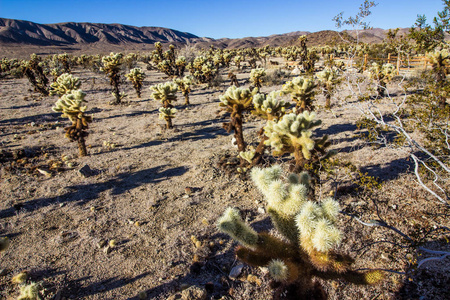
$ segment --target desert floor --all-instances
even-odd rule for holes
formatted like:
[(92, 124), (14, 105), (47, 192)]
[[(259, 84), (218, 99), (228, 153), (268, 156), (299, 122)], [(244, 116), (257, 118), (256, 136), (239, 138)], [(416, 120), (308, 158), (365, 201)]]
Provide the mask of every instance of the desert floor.
[[(44, 289), (41, 293), (45, 299), (137, 299), (140, 292), (143, 299), (189, 298), (187, 290), (198, 295), (194, 299), (260, 299), (270, 299), (269, 276), (265, 270), (246, 266), (235, 280), (229, 277), (230, 271), (240, 263), (234, 256), (235, 241), (216, 229), (216, 221), (227, 207), (239, 207), (245, 220), (259, 231), (272, 229), (270, 220), (264, 210), (265, 201), (250, 179), (227, 172), (217, 165), (226, 154), (231, 161), (238, 154), (231, 142), (232, 137), (221, 126), (229, 117), (219, 108), (219, 96), (227, 90), (226, 70), (222, 72), (223, 82), (217, 87), (195, 86), (190, 96), (191, 105), (185, 107), (183, 96), (179, 94), (174, 129), (164, 129), (164, 121), (158, 119), (159, 102), (151, 99), (150, 85), (169, 80), (160, 72), (148, 71), (141, 98), (137, 99), (130, 83), (124, 82), (121, 87), (128, 95), (123, 105), (109, 105), (112, 100), (109, 83), (104, 75), (76, 68), (72, 72), (83, 81), (81, 89), (87, 93), (88, 111), (93, 117), (87, 140), (89, 157), (78, 157), (77, 145), (64, 137), (64, 128), (70, 122), (51, 110), (57, 96), (43, 98), (34, 92), (26, 79), (0, 78), (0, 141), (1, 145), (0, 214), (0, 236), (9, 236), (11, 243), (9, 249), (1, 255), (0, 295), (4, 299), (16, 299), (19, 287), (11, 282), (11, 277), (23, 271), (28, 271), (30, 281), (39, 282)], [(318, 137), (329, 134), (340, 162), (350, 162), (361, 172), (377, 178), (382, 184), (380, 189), (369, 190), (357, 189), (358, 173), (340, 165), (333, 176), (324, 176), (316, 192), (319, 198), (334, 192), (344, 212), (355, 214), (364, 221), (381, 218), (389, 224), (413, 236), (420, 236), (436, 226), (449, 226), (449, 213), (418, 186), (411, 174), (411, 164), (405, 155), (395, 150), (370, 146), (360, 137), (361, 131), (354, 125), (361, 115), (350, 100), (345, 100), (346, 91), (344, 87), (338, 89), (332, 110), (323, 110), (324, 98), (317, 95), (318, 116), (324, 122), (313, 134)], [(396, 245), (409, 245), (400, 236), (385, 228), (364, 226), (347, 215), (342, 214), (338, 224), (345, 236), (338, 249), (355, 257), (354, 268), (378, 268), (408, 273), (404, 275), (388, 272), (382, 284), (372, 287), (351, 285), (343, 281), (322, 282), (331, 299), (449, 299), (450, 260), (432, 261), (415, 270), (409, 268), (416, 256), (415, 249)], [(257, 133), (265, 122), (247, 115), (244, 132), (247, 141), (255, 146), (259, 142)], [(434, 238), (431, 233), (424, 242), (430, 249), (450, 251), (448, 240)], [(268, 162), (281, 164), (287, 168), (289, 157), (278, 158), (267, 155)], [(237, 75), (242, 85), (248, 86), (249, 68)], [(282, 87), (278, 85), (261, 88), (265, 93)], [(87, 164), (91, 172), (82, 174), (78, 171)], [(112, 241), (115, 247), (105, 246)]]

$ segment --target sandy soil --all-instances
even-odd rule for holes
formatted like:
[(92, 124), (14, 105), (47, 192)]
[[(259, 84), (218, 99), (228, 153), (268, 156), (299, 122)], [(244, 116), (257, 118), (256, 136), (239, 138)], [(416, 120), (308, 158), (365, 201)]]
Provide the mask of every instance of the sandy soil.
[[(202, 293), (208, 299), (270, 299), (269, 276), (262, 270), (246, 266), (236, 280), (227, 277), (232, 268), (240, 264), (233, 252), (236, 243), (216, 230), (215, 222), (227, 207), (234, 206), (241, 210), (245, 219), (258, 230), (271, 228), (270, 220), (264, 212), (264, 199), (249, 180), (227, 174), (216, 165), (225, 154), (237, 155), (229, 134), (221, 127), (227, 116), (219, 112), (218, 97), (229, 87), (226, 81), (218, 88), (195, 87), (190, 98), (192, 105), (184, 107), (181, 93), (176, 107), (178, 111), (173, 130), (165, 130), (157, 112), (160, 103), (150, 99), (149, 85), (168, 80), (160, 73), (148, 70), (141, 100), (137, 99), (130, 83), (121, 85), (129, 96), (123, 105), (113, 107), (108, 80), (102, 75), (75, 68), (73, 74), (83, 80), (82, 88), (87, 94), (89, 112), (94, 118), (87, 141), (89, 156), (77, 158), (77, 145), (65, 139), (63, 128), (70, 122), (51, 110), (57, 97), (42, 98), (33, 92), (26, 79), (0, 79), (0, 141), (1, 145), (0, 214), (0, 236), (9, 236), (12, 245), (1, 257), (0, 296), (5, 299), (16, 299), (19, 287), (11, 283), (11, 277), (23, 271), (29, 272), (29, 281), (40, 282), (45, 289), (42, 293), (46, 299), (138, 299), (140, 292), (142, 299), (202, 299)], [(324, 179), (317, 193), (322, 197), (338, 187), (338, 199), (344, 211), (355, 214), (365, 221), (381, 216), (388, 223), (409, 234), (419, 236), (434, 226), (449, 226), (448, 213), (417, 186), (408, 171), (409, 163), (397, 151), (371, 147), (359, 138), (355, 122), (360, 116), (350, 103), (334, 107), (332, 112), (319, 109), (318, 113), (323, 123), (314, 135), (330, 134), (339, 159), (351, 162), (363, 172), (384, 180), (381, 189), (370, 192), (358, 191), (352, 181), (357, 177), (344, 168), (339, 168), (333, 178)], [(415, 254), (414, 249), (399, 247), (391, 244), (408, 245), (398, 235), (383, 228), (364, 226), (343, 214), (339, 223), (345, 237), (339, 249), (356, 257), (355, 268), (379, 268), (403, 272), (408, 271), (408, 275), (386, 273), (386, 279), (380, 286), (368, 287), (354, 286), (341, 281), (323, 283), (331, 299), (449, 299), (449, 260), (429, 262), (416, 272), (409, 269)], [(249, 117), (245, 125), (246, 139), (256, 144), (258, 131), (264, 122)], [(447, 239), (434, 239), (432, 234), (426, 240), (428, 248), (450, 251)], [(249, 77), (249, 71), (238, 75), (242, 84)], [(79, 171), (86, 164), (92, 172), (82, 175)], [(266, 93), (280, 87), (263, 87)], [(316, 103), (323, 105), (325, 100), (319, 96)], [(288, 158), (276, 158), (283, 165)], [(189, 296), (187, 291), (196, 292), (199, 296)], [(103, 245), (115, 241), (113, 248)]]

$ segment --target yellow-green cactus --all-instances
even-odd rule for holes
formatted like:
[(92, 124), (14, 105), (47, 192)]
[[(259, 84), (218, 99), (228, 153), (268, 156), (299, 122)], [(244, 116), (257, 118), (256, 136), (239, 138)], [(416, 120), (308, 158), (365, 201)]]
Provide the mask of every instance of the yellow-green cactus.
[(231, 118), (230, 122), (224, 125), (225, 129), (229, 132), (234, 131), (234, 136), (236, 140), (238, 147), (239, 152), (244, 152), (246, 147), (243, 135), (242, 124), (242, 113), (246, 110), (250, 110), (252, 102), (253, 94), (249, 89), (239, 88), (232, 86), (227, 89), (224, 95), (219, 97), (220, 102), (220, 106), (226, 107), (226, 110), (231, 113), (230, 119)]
[(180, 91), (181, 91), (185, 98), (185, 105), (189, 105), (190, 104), (189, 99), (189, 95), (191, 91), (191, 87), (193, 84), (193, 77), (188, 75), (181, 79), (180, 78), (176, 78), (173, 80), (177, 85)]
[(72, 90), (72, 91), (64, 95), (56, 102), (54, 107), (51, 109), (56, 112), (61, 112), (63, 117), (67, 117), (72, 121), (72, 125), (65, 128), (66, 134), (64, 135), (72, 141), (77, 141), (79, 149), (80, 156), (86, 156), (87, 152), (85, 143), (85, 139), (88, 135), (87, 128), (88, 130), (88, 124), (92, 122), (92, 116), (86, 116), (85, 113), (87, 107), (83, 105), (86, 94), (80, 90)]
[(138, 98), (142, 97), (141, 96), (141, 91), (144, 79), (146, 78), (145, 74), (141, 68), (132, 68), (129, 73), (125, 74), (128, 80), (132, 82), (133, 86), (134, 87)]
[(255, 88), (259, 91), (262, 85), (263, 81), (263, 79), (266, 75), (266, 70), (263, 68), (255, 68), (257, 69), (252, 69), (250, 73), (250, 80), (253, 84)]
[(382, 98), (385, 94), (387, 84), (391, 81), (395, 74), (395, 67), (391, 64), (389, 63), (381, 65), (377, 63), (373, 63), (371, 67), (370, 67), (368, 71), (369, 71), (370, 78), (376, 81), (377, 85), (377, 96)]
[(125, 94), (121, 93), (119, 90), (119, 86), (121, 79), (120, 70), (121, 72), (121, 67), (123, 63), (123, 53), (115, 53), (111, 52), (109, 56), (102, 57), (102, 62), (103, 66), (99, 70), (103, 72), (109, 77), (111, 86), (113, 87), (112, 95), (115, 97), (115, 101), (111, 104), (120, 104), (122, 99)]
[(313, 103), (315, 92), (316, 85), (312, 79), (299, 76), (295, 78), (291, 81), (285, 83), (282, 88), (282, 92), (285, 94), (290, 94), (293, 100), (296, 102), (297, 112), (300, 113), (304, 112), (305, 110), (312, 111), (314, 108)]
[(253, 104), (255, 109), (252, 113), (261, 117), (268, 120), (277, 120), (285, 114), (287, 109), (291, 105), (287, 102), (286, 102), (280, 98), (280, 91), (273, 91), (266, 95), (262, 94), (257, 94), (253, 96)]
[(334, 67), (332, 68), (326, 68), (322, 71), (317, 73), (316, 75), (318, 79), (321, 84), (323, 91), (324, 96), (325, 94), (326, 102), (325, 107), (330, 109), (331, 105), (331, 97), (333, 92), (337, 85), (340, 81), (340, 70)]
[[(236, 248), (237, 257), (251, 266), (267, 267), (272, 277), (283, 284), (275, 293), (281, 293), (287, 291), (292, 294), (284, 296), (290, 299), (308, 299), (313, 295), (321, 294), (322, 288), (314, 282), (314, 277), (325, 279), (342, 279), (357, 284), (377, 284), (384, 278), (379, 270), (360, 272), (349, 269), (354, 260), (349, 256), (337, 253), (333, 249), (341, 242), (341, 233), (336, 224), (340, 208), (338, 202), (331, 198), (318, 202), (308, 199), (309, 183), (309, 176), (305, 173), (287, 175), (287, 180), (283, 180), (283, 170), (277, 165), (267, 169), (253, 168), (251, 172), (251, 177), (254, 183), (264, 196), (267, 203), (267, 210), (275, 227), (286, 240), (281, 239), (264, 232), (257, 232), (243, 221), (237, 208), (228, 208), (217, 224), (219, 230), (230, 235), (234, 239), (242, 245)], [(326, 299), (321, 297), (313, 299)]]
[(81, 84), (81, 83), (78, 77), (75, 77), (70, 74), (66, 73), (64, 73), (57, 78), (56, 81), (51, 84), (50, 96), (51, 95), (55, 95), (55, 94), (61, 97), (62, 95), (67, 94), (74, 90), (78, 90), (80, 88)]
[(173, 107), (172, 102), (177, 100), (176, 92), (178, 91), (178, 87), (175, 83), (171, 82), (164, 82), (166, 83), (162, 83), (151, 86), (150, 88), (153, 92), (151, 96), (153, 99), (158, 100), (162, 103), (164, 108), (168, 108)]
[(159, 109), (160, 115), (159, 113), (159, 118), (166, 121), (166, 128), (169, 129), (173, 127), (172, 123), (172, 119), (175, 118), (175, 114), (177, 111), (177, 109), (173, 108), (168, 108), (160, 107)]

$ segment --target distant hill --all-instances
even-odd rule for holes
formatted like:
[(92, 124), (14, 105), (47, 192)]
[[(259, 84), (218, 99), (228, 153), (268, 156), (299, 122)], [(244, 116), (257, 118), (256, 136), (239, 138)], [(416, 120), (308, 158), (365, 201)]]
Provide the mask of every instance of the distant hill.
[(139, 27), (117, 24), (79, 23), (72, 22), (52, 24), (40, 24), (27, 21), (0, 18), (0, 44), (25, 44), (45, 46), (64, 46), (78, 44), (102, 43), (107, 44), (126, 44), (141, 43), (152, 44), (156, 42), (175, 42), (186, 43), (189, 39), (199, 38), (193, 34), (160, 27)]
[[(232, 49), (254, 47), (262, 47), (268, 45), (275, 47), (298, 45), (298, 37), (305, 34), (308, 39), (307, 45), (312, 46), (326, 45), (341, 41), (343, 36), (347, 40), (354, 40), (356, 36), (356, 31), (346, 31), (340, 32), (328, 30), (316, 32), (298, 31), (282, 34), (277, 34), (264, 37), (250, 37), (235, 39), (224, 38), (216, 39), (205, 37), (199, 37), (190, 33), (159, 27), (140, 27), (118, 24), (82, 23), (71, 22), (52, 24), (40, 24), (28, 21), (0, 18), (0, 55), (8, 57), (25, 57), (32, 53), (37, 53), (43, 55), (62, 52), (77, 53), (95, 53), (111, 51), (147, 51), (153, 49), (154, 42), (171, 43), (181, 47), (187, 45), (199, 48), (207, 48), (212, 45), (218, 48), (225, 48)], [(381, 42), (385, 37), (387, 30), (376, 28), (359, 32), (359, 38), (360, 42), (376, 43)], [(409, 29), (401, 29), (399, 33), (406, 33)]]

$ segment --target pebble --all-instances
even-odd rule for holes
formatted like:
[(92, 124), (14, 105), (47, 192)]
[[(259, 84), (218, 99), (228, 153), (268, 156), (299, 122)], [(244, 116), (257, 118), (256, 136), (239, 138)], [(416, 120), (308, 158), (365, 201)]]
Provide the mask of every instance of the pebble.
[(244, 265), (242, 264), (240, 264), (232, 268), (229, 274), (229, 278), (233, 280), (237, 279), (242, 272)]

